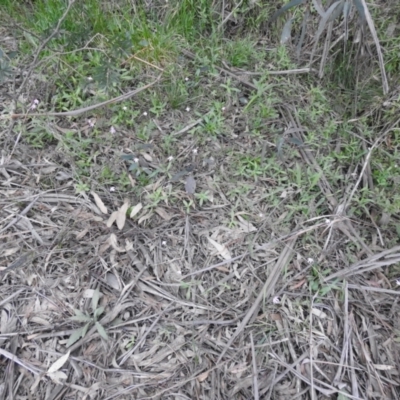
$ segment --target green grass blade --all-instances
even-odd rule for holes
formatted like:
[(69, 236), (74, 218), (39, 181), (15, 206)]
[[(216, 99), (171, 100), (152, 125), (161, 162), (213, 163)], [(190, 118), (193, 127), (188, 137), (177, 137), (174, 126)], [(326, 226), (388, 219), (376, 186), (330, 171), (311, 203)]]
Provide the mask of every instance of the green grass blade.
[(287, 4), (285, 5), (273, 14), (269, 21), (270, 22), (272, 22), (276, 20), (277, 18), (290, 9), (301, 4), (305, 2), (305, 0), (292, 0)]
[(103, 326), (98, 322), (96, 322), (95, 325), (98, 332), (103, 339), (108, 340), (108, 336)]

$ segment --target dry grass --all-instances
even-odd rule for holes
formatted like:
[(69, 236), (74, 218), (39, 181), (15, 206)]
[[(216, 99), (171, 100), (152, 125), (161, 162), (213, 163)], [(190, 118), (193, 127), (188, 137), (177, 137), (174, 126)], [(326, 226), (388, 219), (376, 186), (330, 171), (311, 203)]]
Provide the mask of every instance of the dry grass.
[[(246, 186), (251, 179), (235, 176), (236, 154), (276, 150), (271, 142), (246, 135), (247, 113), (228, 110), (223, 116), (229, 135), (203, 139), (186, 133), (204, 122), (207, 112), (199, 118), (173, 110), (169, 118), (155, 119), (158, 132), (150, 137), (151, 146), (140, 153), (140, 166), (173, 168), (141, 190), (139, 197), (134, 189), (135, 180), (131, 173), (131, 187), (113, 192), (93, 174), (90, 178), (92, 192), (78, 191), (74, 171), (78, 168), (60, 145), (69, 131), (80, 131), (84, 140), (91, 135), (85, 119), (68, 120), (65, 115), (46, 113), (57, 118), (45, 123), (58, 142), (42, 150), (31, 147), (18, 133), (18, 128), (30, 130), (36, 120), (30, 115), (9, 119), (10, 99), (5, 95), (10, 86), (2, 85), (0, 93), (4, 106), (1, 112), (0, 207), (0, 382), (0, 399), (301, 399), (395, 399), (400, 397), (399, 356), (400, 311), (395, 278), (400, 261), (400, 248), (396, 244), (396, 232), (384, 221), (358, 219), (348, 211), (355, 195), (371, 181), (371, 162), (374, 150), (399, 126), (396, 119), (376, 131), (376, 140), (356, 165), (357, 176), (342, 191), (324, 174), (314, 147), (301, 145), (292, 149), (295, 156), (280, 164), (283, 170), (297, 164), (320, 176), (316, 185), (327, 213), (304, 218), (295, 213), (286, 218), (304, 188), (281, 193), (280, 204), (272, 205), (267, 194), (280, 188), (277, 176), (256, 179), (248, 193), (229, 196), (230, 190)], [(110, 138), (104, 127), (93, 161), (96, 166), (111, 161), (114, 172), (121, 174), (127, 167), (119, 156), (138, 139), (128, 129)], [(271, 124), (274, 130), (284, 130), (297, 143), (307, 143), (306, 128), (300, 123), (291, 92), (287, 102), (280, 105), (280, 117)], [(196, 193), (207, 192), (212, 199), (202, 206), (187, 187), (188, 180), (170, 177), (193, 163)], [(176, 163), (166, 164), (162, 141), (166, 132), (178, 138)], [(78, 310), (91, 319), (100, 306), (104, 309), (89, 324), (86, 332), (68, 347), (68, 341), (85, 323), (72, 319)], [(226, 80), (227, 69), (220, 67), (214, 81), (205, 83), (210, 89)], [(258, 88), (231, 71), (229, 76), (246, 90)], [(144, 84), (153, 82), (160, 72), (152, 70), (142, 77)], [(141, 203), (146, 207), (130, 219), (131, 207)], [(150, 207), (158, 189), (165, 199)], [(92, 107), (100, 121), (104, 109)], [(186, 51), (185, 55), (192, 60), (195, 55)], [(115, 223), (108, 219), (113, 211)], [(330, 117), (339, 119), (332, 110)]]

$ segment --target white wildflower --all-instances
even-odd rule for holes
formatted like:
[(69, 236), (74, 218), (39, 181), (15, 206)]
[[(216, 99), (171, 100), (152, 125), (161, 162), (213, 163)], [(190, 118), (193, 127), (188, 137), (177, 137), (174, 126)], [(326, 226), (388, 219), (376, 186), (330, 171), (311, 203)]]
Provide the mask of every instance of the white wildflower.
[(147, 116), (149, 114), (146, 112), (147, 111), (143, 112), (143, 116)]
[(123, 106), (122, 109), (123, 111), (127, 111), (127, 107), (125, 106)]
[(190, 107), (186, 107), (186, 109), (185, 109), (188, 113), (190, 111)]
[(273, 303), (276, 304), (280, 304), (281, 300), (278, 296), (275, 296), (273, 299)]
[(137, 165), (139, 162), (139, 158), (134, 158), (134, 161)]
[(92, 81), (94, 79), (90, 76), (88, 76), (87, 79), (88, 81)]
[(312, 258), (307, 258), (307, 263), (310, 265), (314, 263), (314, 259)]
[(170, 162), (175, 158), (173, 156), (169, 156), (168, 159), (169, 163)]
[(198, 149), (196, 148), (192, 150), (193, 154), (197, 155), (196, 154), (198, 153)]
[(110, 132), (111, 134), (115, 134), (116, 132), (115, 128), (112, 126), (110, 128)]
[(116, 188), (115, 190), (115, 186), (114, 188), (113, 186), (109, 188), (110, 193), (111, 192), (115, 192)]
[(95, 125), (95, 122), (93, 120), (89, 119), (88, 122), (89, 125), (92, 129)]

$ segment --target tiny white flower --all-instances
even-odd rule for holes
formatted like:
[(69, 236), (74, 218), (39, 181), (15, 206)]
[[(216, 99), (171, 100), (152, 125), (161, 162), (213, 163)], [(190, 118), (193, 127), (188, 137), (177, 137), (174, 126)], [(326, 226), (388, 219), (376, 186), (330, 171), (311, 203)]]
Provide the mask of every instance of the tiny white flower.
[(39, 100), (38, 99), (34, 99), (33, 101), (33, 105), (34, 104), (38, 105), (39, 104)]
[(314, 259), (312, 258), (307, 258), (307, 263), (311, 265), (312, 264), (314, 263)]
[(110, 132), (111, 134), (115, 134), (116, 132), (115, 128), (112, 126), (110, 128)]
[(37, 105), (36, 104), (32, 104), (30, 107), (31, 110), (35, 110), (37, 107)]
[(89, 119), (88, 122), (89, 126), (93, 128), (95, 126), (95, 122), (93, 120)]
[(88, 76), (87, 79), (88, 81), (92, 81), (94, 79), (90, 76)]
[(273, 299), (273, 303), (276, 304), (280, 304), (281, 301), (279, 297), (277, 296), (276, 295)]
[(399, 287), (400, 285), (400, 279), (396, 279), (396, 283)]
[(264, 216), (263, 213), (259, 213), (259, 217), (262, 218)]
[(115, 190), (115, 186), (114, 188), (113, 186), (109, 188), (110, 193), (111, 192), (115, 192), (116, 188)]
[(187, 77), (185, 77), (185, 81), (189, 81), (189, 78)]
[(123, 111), (126, 111), (127, 109), (126, 105), (125, 107), (124, 105), (122, 108)]
[(226, 107), (222, 107), (222, 109), (220, 110), (225, 111)]
[(175, 158), (173, 156), (169, 156), (168, 158), (168, 162), (169, 160), (170, 162)]
[(139, 158), (134, 158), (134, 161), (137, 165), (139, 162)]
[(143, 111), (143, 116), (147, 116), (148, 115), (146, 111), (144, 113)]
[(325, 219), (325, 223), (328, 224), (330, 224), (331, 220), (330, 222), (330, 219)]
[(162, 241), (161, 245), (162, 243), (162, 246), (166, 246), (167, 244), (167, 242), (166, 241)]
[(190, 107), (186, 107), (186, 109), (185, 109), (188, 113), (190, 111)]
[(193, 154), (197, 154), (198, 153), (198, 149), (196, 148), (192, 150)]

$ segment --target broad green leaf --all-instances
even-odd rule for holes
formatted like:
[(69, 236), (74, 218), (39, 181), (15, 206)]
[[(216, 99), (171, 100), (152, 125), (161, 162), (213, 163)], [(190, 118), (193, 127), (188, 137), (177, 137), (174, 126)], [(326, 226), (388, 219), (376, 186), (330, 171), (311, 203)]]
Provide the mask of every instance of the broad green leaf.
[(303, 146), (303, 142), (299, 139), (294, 137), (292, 137), (288, 139), (289, 142), (299, 147), (302, 146)]
[(69, 347), (79, 340), (82, 336), (82, 328), (80, 328), (72, 333), (66, 345), (67, 349)]
[(305, 2), (307, 0), (292, 0), (292, 1), (285, 5), (273, 14), (269, 21), (270, 22), (272, 22), (277, 19), (281, 15), (290, 9), (301, 4)]
[(96, 328), (100, 335), (103, 339), (108, 340), (108, 336), (103, 326), (98, 322), (95, 323)]
[(88, 323), (82, 328), (81, 332), (81, 336), (84, 337), (85, 337), (85, 336), (90, 325), (90, 323)]
[(94, 313), (94, 319), (97, 320), (100, 315), (104, 312), (104, 307), (100, 307), (96, 309)]
[(281, 45), (285, 44), (291, 37), (291, 30), (293, 19), (294, 18), (289, 18), (286, 22), (283, 28), (280, 41)]
[(98, 302), (100, 297), (100, 293), (98, 288), (95, 290), (94, 290), (92, 298), (92, 309), (94, 312), (97, 308)]
[(81, 315), (83, 316), (76, 316), (70, 317), (70, 320), (78, 322), (89, 322), (93, 319), (92, 318), (86, 315)]
[(81, 311), (78, 309), (74, 309), (74, 312), (76, 316), (86, 316), (86, 314), (85, 314)]

